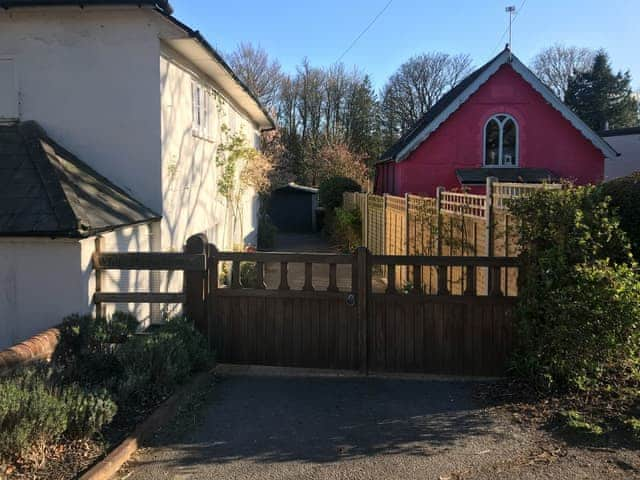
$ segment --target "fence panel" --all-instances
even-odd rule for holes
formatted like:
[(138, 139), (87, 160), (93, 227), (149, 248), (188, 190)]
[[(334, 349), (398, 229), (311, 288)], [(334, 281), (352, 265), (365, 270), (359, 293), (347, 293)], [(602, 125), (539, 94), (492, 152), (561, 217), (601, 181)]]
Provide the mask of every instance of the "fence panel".
[[(518, 231), (515, 219), (508, 209), (508, 201), (538, 189), (561, 189), (562, 184), (538, 184), (504, 183), (488, 181), (486, 195), (446, 191), (438, 189), (437, 198), (423, 197), (409, 194), (404, 197), (387, 195), (382, 196), (347, 192), (344, 197), (344, 207), (359, 210), (361, 214), (363, 243), (375, 254), (400, 255), (491, 256), (516, 257), (519, 253)], [(447, 279), (449, 289), (453, 292), (461, 292), (466, 281), (465, 270), (451, 265)], [(515, 270), (505, 267), (501, 271), (502, 288), (506, 291), (517, 293), (517, 276)], [(396, 288), (411, 288), (412, 282), (410, 269), (403, 267), (395, 273)], [(424, 268), (422, 272), (423, 283), (428, 292), (434, 293), (436, 288), (434, 269)], [(483, 292), (487, 293), (490, 279), (487, 268), (479, 268), (475, 274)], [(384, 267), (377, 273), (385, 273)]]
[(370, 251), (376, 254), (384, 254), (385, 225), (384, 199), (382, 196), (372, 195), (368, 195), (366, 199), (367, 202), (366, 207), (367, 219), (366, 223), (367, 227), (367, 236), (366, 245)]

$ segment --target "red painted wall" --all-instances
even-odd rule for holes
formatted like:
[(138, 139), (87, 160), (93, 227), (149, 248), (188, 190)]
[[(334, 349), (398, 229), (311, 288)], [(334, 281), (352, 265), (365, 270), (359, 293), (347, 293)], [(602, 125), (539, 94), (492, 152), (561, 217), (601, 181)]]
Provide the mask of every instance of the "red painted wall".
[(413, 193), (434, 197), (437, 186), (443, 186), (449, 190), (461, 187), (455, 173), (456, 168), (483, 167), (483, 129), (488, 118), (497, 113), (508, 113), (517, 120), (519, 131), (519, 150), (518, 161), (520, 167), (548, 168), (556, 174), (580, 184), (595, 183), (602, 181), (604, 174), (604, 154), (594, 146), (517, 73), (508, 65), (503, 65), (494, 75), (414, 151), (403, 161), (394, 165), (391, 183), (389, 168), (376, 170), (386, 178), (376, 179), (376, 187), (392, 183), (394, 188), (385, 188), (384, 192), (399, 195)]

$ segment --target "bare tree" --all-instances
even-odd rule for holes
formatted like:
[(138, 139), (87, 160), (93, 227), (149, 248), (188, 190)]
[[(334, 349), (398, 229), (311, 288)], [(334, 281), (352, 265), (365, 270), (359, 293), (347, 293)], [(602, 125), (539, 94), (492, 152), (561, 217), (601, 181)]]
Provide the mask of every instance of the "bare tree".
[(564, 45), (557, 43), (552, 46), (544, 49), (535, 56), (532, 62), (532, 68), (534, 72), (560, 99), (564, 100), (570, 79), (574, 76), (576, 72), (583, 72), (589, 69), (593, 63), (596, 52), (590, 49)]
[(387, 141), (391, 142), (400, 134), (409, 128), (432, 107), (447, 91), (453, 87), (470, 72), (472, 61), (470, 55), (462, 54), (453, 56), (445, 53), (434, 52), (419, 55), (411, 58), (406, 62), (392, 75), (382, 91), (382, 110), (386, 132)]
[(267, 109), (271, 109), (277, 100), (282, 78), (283, 77), (280, 64), (277, 60), (271, 60), (265, 50), (259, 46), (255, 47), (250, 43), (241, 43), (235, 51), (228, 55), (228, 60), (233, 70)]

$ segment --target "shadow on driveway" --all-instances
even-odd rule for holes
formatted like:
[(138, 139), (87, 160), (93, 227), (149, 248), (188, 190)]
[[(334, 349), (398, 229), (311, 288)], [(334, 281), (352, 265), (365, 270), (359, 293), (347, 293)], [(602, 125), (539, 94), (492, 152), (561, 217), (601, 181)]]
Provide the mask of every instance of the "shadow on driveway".
[(207, 402), (198, 427), (177, 437), (170, 434), (159, 436), (151, 447), (133, 465), (133, 478), (182, 478), (169, 472), (193, 475), (183, 478), (288, 478), (296, 472), (303, 478), (304, 465), (314, 465), (368, 458), (397, 457), (409, 467), (414, 459), (421, 463), (431, 455), (445, 451), (465, 439), (477, 436), (500, 438), (501, 434), (494, 429), (492, 419), (474, 406), (471, 396), (472, 383), (457, 381), (438, 381), (372, 378), (231, 376), (220, 378)]

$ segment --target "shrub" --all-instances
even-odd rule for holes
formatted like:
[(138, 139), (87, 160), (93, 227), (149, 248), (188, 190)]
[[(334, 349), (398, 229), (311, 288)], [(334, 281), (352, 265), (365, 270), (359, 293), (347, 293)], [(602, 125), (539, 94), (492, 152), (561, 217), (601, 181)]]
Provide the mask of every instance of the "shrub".
[(627, 176), (602, 183), (599, 188), (602, 194), (611, 197), (611, 205), (617, 209), (617, 213), (620, 218), (620, 226), (625, 230), (629, 237), (634, 255), (640, 259), (640, 171)]
[[(118, 407), (126, 412), (151, 405), (172, 392), (176, 385), (186, 380), (192, 372), (206, 368), (211, 360), (206, 340), (189, 321), (181, 317), (172, 318), (154, 333), (131, 335), (137, 327), (137, 321), (128, 314), (113, 315), (110, 322), (86, 316), (71, 316), (63, 322), (60, 343), (51, 365), (26, 368), (8, 377), (0, 378), (0, 458), (14, 458), (57, 441), (63, 437), (70, 439), (87, 438), (98, 432), (113, 419)], [(127, 340), (122, 343), (111, 343), (114, 339)]]
[(189, 373), (204, 370), (212, 365), (213, 357), (208, 347), (206, 338), (199, 332), (195, 328), (192, 322), (182, 316), (176, 316), (169, 319), (164, 325), (164, 329), (166, 333), (174, 336), (185, 345), (185, 350), (187, 351), (189, 360)]
[(175, 387), (189, 377), (192, 372), (206, 367), (211, 362), (206, 340), (193, 327), (188, 320), (178, 317), (170, 320), (154, 334), (135, 336), (116, 350), (116, 356), (124, 369), (123, 378), (118, 386), (117, 395), (122, 402), (140, 402), (145, 403), (154, 402), (170, 393)]
[(115, 311), (110, 319), (96, 318), (91, 315), (72, 315), (65, 318), (59, 328), (60, 332), (60, 340), (55, 353), (55, 360), (59, 363), (65, 364), (79, 356), (87, 354), (101, 353), (108, 350), (107, 343), (121, 343), (138, 329), (138, 322), (135, 316), (129, 313)]
[(0, 453), (3, 458), (9, 458), (26, 454), (28, 450), (36, 446), (41, 447), (48, 443), (58, 440), (66, 429), (67, 424), (66, 409), (61, 399), (52, 392), (43, 374), (35, 369), (30, 369), (3, 379), (0, 383), (0, 436)]
[(640, 287), (626, 236), (616, 217), (612, 216), (608, 203), (593, 187), (578, 187), (559, 191), (541, 190), (512, 202), (511, 209), (520, 223), (521, 267), (516, 329), (517, 340), (514, 364), (516, 372), (548, 387), (592, 388), (604, 380), (609, 372), (620, 369), (637, 371), (639, 336), (637, 329), (640, 312)]
[(321, 183), (319, 187), (319, 204), (327, 209), (332, 210), (342, 205), (343, 197), (343, 193), (348, 192), (361, 192), (361, 187), (357, 182), (349, 178), (343, 177), (331, 177)]
[(275, 247), (276, 238), (277, 232), (277, 228), (272, 222), (270, 218), (267, 214), (261, 214), (259, 218), (258, 231), (258, 248), (263, 250), (272, 249)]
[(256, 262), (241, 262), (240, 267), (240, 281), (242, 285), (246, 288), (254, 288), (257, 284), (257, 266)]
[(104, 387), (111, 389), (112, 384), (117, 383), (123, 373), (123, 366), (114, 353), (112, 342), (122, 343), (138, 328), (138, 321), (132, 314), (115, 311), (110, 320), (94, 317), (90, 315), (73, 315), (65, 318), (60, 328), (60, 340), (53, 357), (54, 363), (59, 367), (56, 372), (59, 381), (67, 384), (74, 383), (80, 383), (87, 386)]
[(139, 322), (135, 315), (128, 312), (116, 311), (111, 316), (106, 329), (111, 341), (118, 342), (125, 340), (128, 336), (134, 334), (138, 328)]
[(361, 220), (359, 210), (348, 210), (340, 207), (335, 209), (334, 214), (331, 218), (330, 224), (328, 225), (329, 233), (335, 245), (345, 252), (353, 252), (357, 247), (361, 245)]
[(94, 393), (87, 392), (77, 385), (73, 384), (62, 391), (62, 399), (67, 410), (67, 435), (72, 438), (87, 438), (100, 431), (104, 425), (109, 424), (117, 412), (117, 407), (115, 403), (109, 395), (106, 390), (102, 389)]
[(58, 441), (63, 435), (69, 438), (87, 438), (91, 436), (112, 420), (116, 412), (116, 405), (105, 392), (94, 393), (85, 390), (77, 384), (61, 386), (55, 384), (50, 367), (38, 366), (23, 369), (0, 381), (0, 454), (2, 458), (13, 458), (25, 455), (30, 451)]
[(603, 428), (598, 424), (587, 421), (580, 412), (573, 410), (569, 410), (560, 414), (562, 416), (567, 427), (577, 432), (592, 435), (602, 435), (604, 432)]

